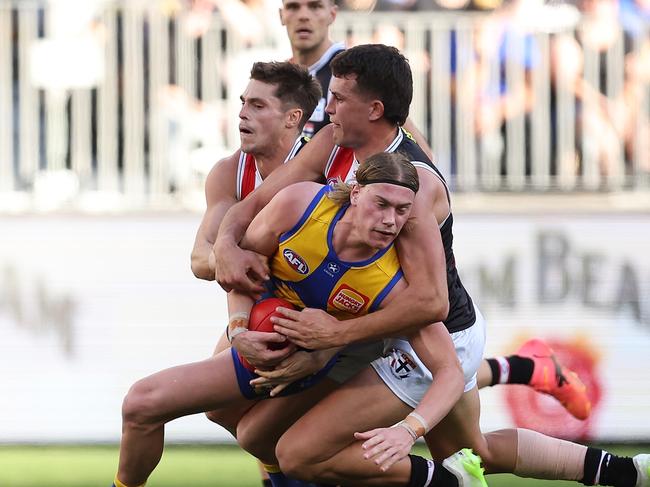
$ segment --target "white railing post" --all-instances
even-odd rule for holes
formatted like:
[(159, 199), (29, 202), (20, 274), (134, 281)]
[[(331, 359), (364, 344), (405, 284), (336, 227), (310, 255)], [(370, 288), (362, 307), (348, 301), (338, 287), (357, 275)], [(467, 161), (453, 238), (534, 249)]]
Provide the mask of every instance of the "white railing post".
[(420, 21), (416, 19), (410, 19), (404, 24), (405, 32), (405, 44), (404, 49), (406, 57), (409, 59), (413, 78), (413, 97), (410, 109), (409, 116), (411, 120), (422, 133), (426, 135), (427, 127), (427, 114), (429, 110), (427, 103), (426, 91), (427, 85), (427, 77), (430, 67), (426, 65), (429, 61), (430, 57), (429, 53), (425, 50), (425, 35), (424, 24)]
[[(456, 95), (456, 115), (455, 119), (457, 175), (458, 189), (472, 191), (476, 189), (477, 183), (477, 163), (475, 125), (476, 110), (474, 92), (467, 93), (457, 90)], [(456, 87), (476, 86), (476, 80), (468, 79), (469, 76), (476, 76), (464, 68), (473, 63), (474, 52), (473, 45), (473, 22), (460, 19), (455, 25), (456, 33)]]
[(621, 29), (614, 43), (607, 52), (605, 72), (607, 81), (605, 94), (609, 108), (608, 114), (612, 124), (613, 132), (616, 136), (613, 141), (610, 167), (606, 168), (606, 180), (607, 188), (611, 190), (620, 190), (625, 182), (625, 157), (622, 138), (624, 134), (626, 122), (624, 113), (631, 108), (626, 106), (626, 101), (624, 92), (625, 60), (623, 30)]
[(450, 73), (451, 62), (450, 33), (450, 24), (441, 20), (433, 20), (430, 25), (431, 33), (431, 75), (430, 79), (431, 101), (431, 115), (432, 124), (430, 133), (428, 134), (434, 157), (434, 162), (451, 184), (456, 175), (452, 173), (451, 124), (451, 93), (452, 79)]
[(534, 189), (544, 189), (549, 188), (551, 175), (550, 158), (551, 141), (550, 134), (551, 123), (550, 114), (550, 86), (551, 86), (549, 37), (549, 33), (538, 33), (535, 37), (536, 42), (539, 47), (540, 53), (538, 65), (533, 68), (532, 75), (532, 86), (534, 101), (531, 117), (531, 131), (530, 135), (531, 155), (531, 181)]
[(40, 130), (43, 129), (39, 112), (39, 92), (34, 87), (31, 81), (30, 66), (30, 49), (37, 37), (37, 10), (34, 5), (28, 4), (18, 8), (18, 54), (19, 60), (18, 64), (19, 94), (19, 164), (18, 171), (20, 179), (24, 182), (30, 184), (32, 183), (39, 164), (40, 150)]
[(14, 145), (13, 124), (15, 107), (13, 97), (13, 73), (12, 36), (13, 32), (12, 25), (12, 10), (10, 5), (0, 4), (0, 66), (4, 67), (0, 72), (0, 193), (14, 191), (16, 180), (14, 168)]
[(129, 199), (139, 203), (143, 200), (147, 187), (145, 180), (144, 150), (144, 67), (142, 30), (143, 26), (143, 13), (139, 5), (128, 7), (122, 10), (123, 59), (124, 63), (122, 71), (123, 100), (123, 110), (122, 119), (124, 131), (124, 152), (123, 156), (124, 172), (124, 190)]
[(169, 124), (162, 105), (163, 91), (169, 83), (169, 38), (168, 33), (169, 17), (165, 16), (157, 6), (147, 9), (149, 58), (148, 70), (149, 76), (149, 147), (150, 181), (150, 190), (153, 194), (162, 195), (169, 191)]
[(117, 39), (117, 9), (110, 7), (103, 13), (102, 22), (106, 30), (105, 51), (104, 63), (105, 67), (104, 79), (98, 87), (97, 126), (97, 189), (102, 192), (114, 193), (120, 190), (118, 166), (118, 72)]
[(584, 189), (595, 190), (599, 188), (601, 181), (600, 157), (602, 157), (600, 150), (602, 142), (598, 139), (605, 136), (597, 124), (601, 119), (599, 113), (601, 109), (600, 98), (600, 60), (598, 52), (588, 48), (583, 50), (584, 62), (584, 72), (583, 97), (581, 101), (581, 111), (579, 119), (581, 139), (581, 149), (582, 180)]
[(92, 121), (91, 88), (77, 88), (71, 92), (71, 145), (70, 149), (71, 155), (71, 169), (76, 172), (82, 185), (88, 184), (92, 177), (92, 163), (93, 157), (91, 143), (92, 145)]
[(505, 65), (506, 75), (506, 97), (516, 97), (513, 103), (517, 105), (515, 113), (510, 113), (505, 122), (506, 126), (506, 187), (511, 190), (519, 190), (523, 189), (525, 181), (526, 156), (525, 109), (527, 84), (526, 75), (526, 56), (535, 55), (525, 50), (534, 48), (525, 42), (529, 32), (519, 32), (509, 37), (506, 46), (506, 59)]

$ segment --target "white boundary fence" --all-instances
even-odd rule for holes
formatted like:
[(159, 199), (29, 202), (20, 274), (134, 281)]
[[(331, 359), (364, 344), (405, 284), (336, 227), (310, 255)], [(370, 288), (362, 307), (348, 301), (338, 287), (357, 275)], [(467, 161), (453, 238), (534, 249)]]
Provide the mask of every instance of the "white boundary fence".
[[(5, 372), (0, 410), (0, 443), (118, 441), (121, 403), (132, 382), (164, 368), (209, 357), (227, 322), (225, 295), (216, 284), (196, 280), (189, 270), (189, 254), (200, 216), (170, 213), (154, 216), (131, 213), (117, 217), (91, 215), (0, 215), (1, 240), (0, 251), (0, 370)], [(455, 251), (463, 281), (488, 322), (486, 356), (509, 355), (528, 337), (544, 338), (587, 385), (594, 409), (588, 421), (574, 420), (554, 399), (519, 386), (489, 388), (481, 392), (481, 421), (485, 431), (517, 426), (535, 429), (556, 436), (604, 441), (650, 441), (650, 393), (646, 372), (650, 367), (650, 260), (644, 228), (648, 228), (648, 215), (564, 212), (529, 215), (465, 214), (455, 222)], [(229, 441), (230, 436), (200, 414), (169, 423), (165, 436), (168, 441)]]
[[(21, 206), (31, 208), (41, 188), (58, 187), (59, 197), (79, 208), (94, 204), (107, 209), (156, 206), (174, 196), (199, 188), (210, 165), (238, 146), (237, 111), (241, 90), (253, 60), (287, 58), (286, 41), (266, 42), (262, 49), (246, 47), (216, 13), (209, 29), (197, 38), (186, 33), (183, 14), (167, 15), (160, 11), (159, 2), (107, 2), (92, 20), (76, 30), (62, 32), (50, 7), (33, 1), (0, 0), (0, 211)], [(479, 68), (467, 69), (477, 59), (475, 30), (485, 16), (420, 12), (416, 14), (377, 13), (369, 14), (339, 13), (333, 32), (334, 38), (351, 44), (381, 40), (389, 30), (411, 61), (415, 86), (411, 117), (431, 142), (438, 164), (456, 191), (635, 191), (648, 189), (650, 178), (650, 101), (648, 79), (634, 86), (636, 95), (633, 115), (620, 98), (626, 82), (623, 33), (603, 55), (584, 50), (580, 83), (551, 64), (554, 43), (572, 38), (581, 27), (579, 19), (561, 28), (540, 28), (527, 35), (526, 43), (510, 43), (500, 65), (497, 49), (482, 50), (494, 56)], [(519, 93), (524, 85), (533, 93), (525, 111), (514, 110), (508, 120), (478, 134), (474, 126), (486, 114), (477, 109), (484, 100)], [(603, 93), (590, 102), (582, 90), (576, 102), (577, 86), (598, 86), (603, 72), (605, 77)], [(648, 47), (650, 27), (646, 25), (642, 34), (630, 40), (633, 53)], [(606, 126), (587, 122), (596, 111), (606, 113)], [(533, 68), (524, 61), (529, 55), (536, 57)], [(58, 199), (46, 190), (44, 198)]]

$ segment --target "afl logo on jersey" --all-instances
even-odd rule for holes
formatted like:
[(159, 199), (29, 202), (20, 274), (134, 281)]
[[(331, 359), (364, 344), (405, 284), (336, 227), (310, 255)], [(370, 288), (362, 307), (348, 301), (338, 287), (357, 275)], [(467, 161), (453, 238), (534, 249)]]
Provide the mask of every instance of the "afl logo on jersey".
[(350, 313), (359, 313), (369, 303), (369, 298), (348, 286), (342, 283), (331, 296), (328, 304), (336, 309)]
[(292, 250), (287, 248), (283, 252), (283, 256), (290, 267), (300, 274), (305, 275), (309, 273), (309, 268), (307, 264), (302, 257)]

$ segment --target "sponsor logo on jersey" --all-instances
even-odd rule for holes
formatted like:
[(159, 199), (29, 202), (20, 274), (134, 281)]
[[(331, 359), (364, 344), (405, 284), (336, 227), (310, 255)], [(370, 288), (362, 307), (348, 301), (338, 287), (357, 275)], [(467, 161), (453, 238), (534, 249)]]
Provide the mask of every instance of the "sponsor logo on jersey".
[(331, 296), (328, 304), (333, 307), (339, 310), (355, 314), (364, 309), (369, 302), (369, 298), (367, 297), (345, 284), (341, 284)]
[(307, 264), (301, 256), (291, 249), (288, 248), (283, 250), (283, 256), (286, 261), (292, 269), (301, 274), (305, 275), (309, 273), (309, 268)]
[(332, 274), (336, 274), (338, 273), (340, 269), (338, 264), (334, 262), (329, 262), (327, 265), (327, 270), (329, 271), (330, 275)]
[(390, 353), (390, 363), (391, 371), (395, 377), (402, 379), (406, 379), (409, 375), (417, 366), (417, 365), (409, 355), (401, 350), (393, 349)]

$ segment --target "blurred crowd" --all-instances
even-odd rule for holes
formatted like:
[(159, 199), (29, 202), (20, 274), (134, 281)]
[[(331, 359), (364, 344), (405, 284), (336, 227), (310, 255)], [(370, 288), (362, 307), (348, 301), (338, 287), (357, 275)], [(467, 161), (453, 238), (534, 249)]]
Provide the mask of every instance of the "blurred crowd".
[[(635, 169), (650, 173), (650, 0), (573, 0), (564, 2), (537, 0), (337, 0), (340, 11), (404, 11), (479, 12), (471, 37), (470, 55), (459, 51), (468, 47), (460, 45), (457, 32), (450, 32), (450, 65), (454, 116), (471, 116), (481, 159), (488, 165), (499, 165), (501, 174), (506, 173), (505, 148), (507, 144), (506, 124), (515, 117), (524, 117), (526, 162), (526, 174), (530, 174), (531, 154), (530, 117), (540, 95), (535, 85), (535, 70), (546, 64), (550, 75), (550, 88), (544, 103), (550, 107), (550, 145), (555, 150), (560, 137), (562, 110), (558, 97), (573, 101), (567, 112), (575, 119), (573, 140), (551, 158), (551, 174), (556, 175), (560, 165), (574, 166), (577, 174), (583, 173), (582, 162), (587, 159), (595, 161), (601, 176), (623, 176), (635, 164)], [(197, 15), (218, 11), (249, 45), (271, 42), (264, 35), (277, 39), (284, 38), (275, 12), (281, 0), (197, 0), (188, 7)], [(404, 49), (404, 32), (394, 25), (382, 24), (376, 27), (371, 41), (389, 44)], [(430, 66), (430, 52), (408, 52), (412, 64)], [(345, 42), (350, 45), (369, 39), (356, 39), (352, 33)], [(548, 46), (541, 44), (538, 33), (548, 34)]]

